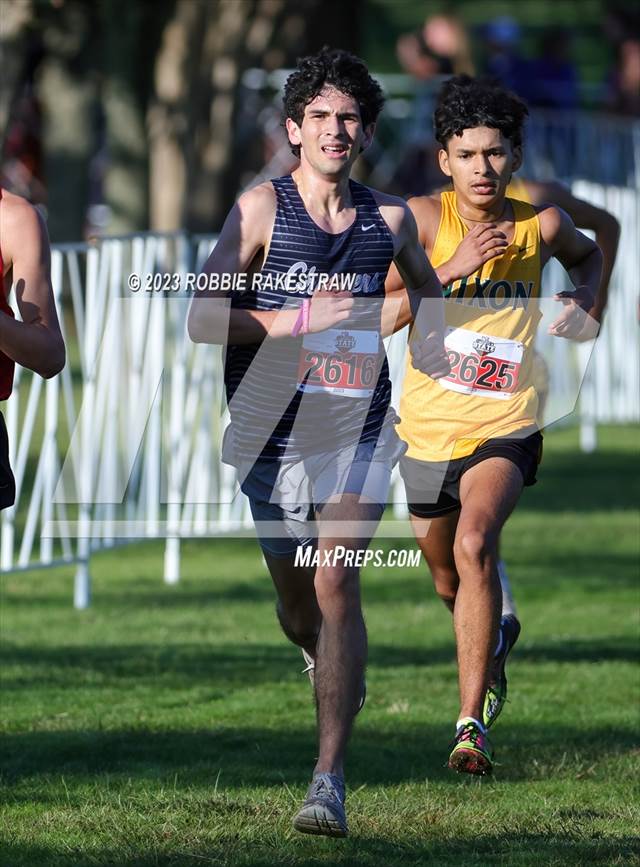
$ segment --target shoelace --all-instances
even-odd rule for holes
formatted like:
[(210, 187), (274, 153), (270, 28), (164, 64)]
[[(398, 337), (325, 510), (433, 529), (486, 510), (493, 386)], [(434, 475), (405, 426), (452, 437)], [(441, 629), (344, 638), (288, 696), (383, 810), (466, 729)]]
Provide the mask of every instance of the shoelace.
[(466, 740), (471, 742), (473, 746), (478, 746), (478, 741), (482, 738), (482, 734), (478, 728), (472, 723), (467, 723), (462, 727), (462, 731), (456, 736), (456, 741)]
[(313, 791), (313, 796), (317, 797), (321, 796), (325, 793), (332, 798), (336, 800), (341, 804), (343, 800), (343, 797), (341, 793), (337, 791), (331, 782), (327, 780), (326, 775), (322, 775), (316, 778)]

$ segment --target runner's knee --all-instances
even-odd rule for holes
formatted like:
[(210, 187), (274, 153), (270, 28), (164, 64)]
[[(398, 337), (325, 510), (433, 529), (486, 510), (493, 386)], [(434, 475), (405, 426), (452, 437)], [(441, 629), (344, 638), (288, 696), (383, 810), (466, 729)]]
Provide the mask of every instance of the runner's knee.
[(359, 574), (358, 569), (341, 566), (335, 567), (319, 568), (316, 573), (315, 580), (316, 593), (320, 606), (337, 603), (347, 603), (359, 600)]
[(311, 649), (315, 648), (320, 627), (320, 623), (316, 617), (311, 617), (309, 613), (298, 607), (285, 607), (280, 599), (276, 605), (276, 612), (281, 628), (288, 639), (293, 643), (306, 649)]
[(486, 532), (472, 528), (468, 528), (458, 532), (454, 546), (454, 553), (456, 564), (464, 566), (471, 566), (476, 568), (480, 571), (484, 571), (494, 553), (495, 544)]

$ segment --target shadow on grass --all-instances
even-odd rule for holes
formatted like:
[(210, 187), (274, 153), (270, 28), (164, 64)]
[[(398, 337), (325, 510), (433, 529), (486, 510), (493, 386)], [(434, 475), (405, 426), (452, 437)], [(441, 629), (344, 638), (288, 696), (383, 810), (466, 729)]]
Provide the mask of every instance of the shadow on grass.
[[(279, 645), (246, 642), (234, 645), (226, 642), (221, 646), (204, 642), (191, 644), (145, 644), (89, 646), (22, 647), (3, 642), (0, 656), (3, 671), (2, 688), (4, 693), (42, 686), (64, 689), (78, 687), (101, 689), (109, 685), (124, 686), (130, 680), (132, 688), (149, 685), (180, 689), (200, 685), (226, 696), (230, 690), (242, 687), (298, 680), (301, 662), (297, 649), (283, 640)], [(539, 644), (521, 642), (514, 653), (514, 659), (524, 662), (585, 663), (612, 662), (637, 662), (640, 655), (635, 637), (608, 636), (585, 639), (573, 637)], [(369, 655), (369, 669), (411, 668), (453, 664), (455, 660), (454, 640), (443, 645), (414, 647), (372, 644)]]
[[(247, 726), (212, 725), (210, 730), (155, 729), (147, 726), (119, 730), (41, 731), (7, 734), (3, 739), (1, 770), (5, 783), (12, 784), (22, 779), (63, 776), (69, 786), (74, 779), (85, 782), (99, 774), (148, 781), (179, 781), (180, 787), (213, 786), (219, 771), (223, 787), (299, 785), (306, 783), (316, 752), (315, 729), (312, 720), (297, 729), (285, 724), (281, 729)], [(496, 779), (500, 782), (567, 776), (574, 781), (576, 774), (594, 775), (600, 763), (632, 752), (637, 742), (631, 729), (609, 726), (590, 729), (557, 724), (519, 726), (512, 724), (501, 732)], [(423, 725), (391, 717), (373, 722), (359, 721), (349, 749), (348, 778), (350, 786), (419, 782), (428, 779), (457, 786), (468, 779), (452, 774), (445, 766), (451, 734), (451, 724)]]
[(328, 840), (321, 838), (287, 837), (283, 834), (271, 833), (268, 842), (258, 839), (248, 841), (230, 833), (216, 837), (215, 842), (198, 841), (197, 845), (154, 843), (152, 852), (137, 849), (131, 842), (127, 846), (127, 852), (117, 849), (82, 848), (70, 845), (66, 849), (17, 844), (1, 846), (2, 863), (18, 867), (77, 867), (81, 865), (104, 865), (123, 867), (203, 867), (211, 865), (230, 867), (325, 867), (330, 864), (339, 867), (412, 867), (419, 865), (485, 867), (490, 864), (505, 867), (539, 867), (543, 865), (582, 867), (587, 864), (602, 865), (629, 865), (635, 863), (640, 849), (637, 838), (631, 836), (584, 838), (577, 833), (515, 833), (506, 829), (504, 834), (484, 834), (480, 830), (470, 839), (446, 838), (427, 826), (428, 839), (405, 842), (361, 836), (356, 832), (345, 840)]
[(521, 502), (522, 507), (547, 513), (567, 510), (576, 512), (603, 511), (614, 509), (637, 509), (640, 483), (637, 455), (629, 452), (612, 452), (606, 451), (591, 455), (578, 452), (545, 455), (538, 472), (538, 484), (525, 490)]

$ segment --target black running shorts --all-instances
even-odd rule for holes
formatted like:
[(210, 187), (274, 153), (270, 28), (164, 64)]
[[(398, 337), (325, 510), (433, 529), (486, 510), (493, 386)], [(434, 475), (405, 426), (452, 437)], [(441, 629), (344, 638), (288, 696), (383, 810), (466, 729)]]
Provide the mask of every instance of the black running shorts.
[(7, 430), (2, 413), (0, 413), (0, 509), (6, 508), (14, 504), (15, 500), (15, 482), (9, 461), (9, 448)]
[(524, 438), (496, 438), (485, 441), (470, 455), (441, 462), (424, 462), (405, 456), (400, 459), (400, 471), (404, 481), (409, 511), (417, 517), (432, 518), (447, 514), (460, 508), (460, 479), (467, 470), (486, 459), (496, 457), (506, 458), (516, 465), (522, 474), (524, 486), (535, 485), (537, 468), (542, 458), (542, 433), (536, 432)]

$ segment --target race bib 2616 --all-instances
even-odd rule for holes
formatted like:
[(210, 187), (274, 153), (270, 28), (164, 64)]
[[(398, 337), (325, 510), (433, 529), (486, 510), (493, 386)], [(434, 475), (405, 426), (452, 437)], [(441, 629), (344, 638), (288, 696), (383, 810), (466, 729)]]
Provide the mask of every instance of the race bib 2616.
[(324, 392), (347, 397), (360, 398), (371, 397), (375, 388), (379, 365), (379, 334), (375, 331), (367, 331), (331, 329), (322, 332), (304, 335), (298, 366), (298, 386), (306, 392)]

